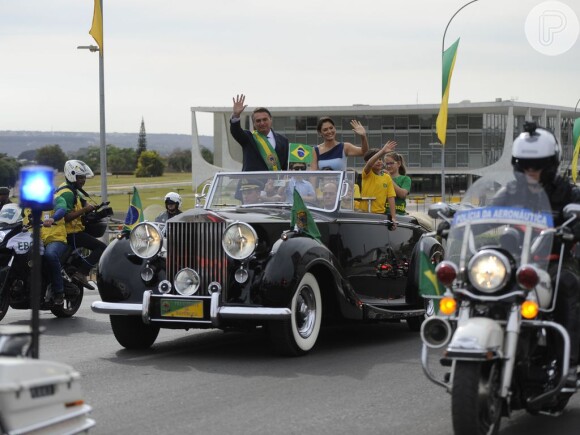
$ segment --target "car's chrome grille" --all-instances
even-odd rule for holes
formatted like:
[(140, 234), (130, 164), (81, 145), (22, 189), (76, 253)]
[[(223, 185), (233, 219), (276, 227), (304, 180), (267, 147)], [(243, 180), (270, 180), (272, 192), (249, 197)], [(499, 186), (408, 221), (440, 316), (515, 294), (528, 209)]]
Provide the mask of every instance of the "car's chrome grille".
[(208, 295), (207, 289), (210, 282), (217, 281), (225, 288), (227, 276), (227, 258), (222, 246), (222, 235), (226, 225), (222, 222), (168, 222), (166, 234), (167, 242), (167, 277), (172, 282), (176, 272), (186, 267), (197, 271), (201, 279), (199, 295)]

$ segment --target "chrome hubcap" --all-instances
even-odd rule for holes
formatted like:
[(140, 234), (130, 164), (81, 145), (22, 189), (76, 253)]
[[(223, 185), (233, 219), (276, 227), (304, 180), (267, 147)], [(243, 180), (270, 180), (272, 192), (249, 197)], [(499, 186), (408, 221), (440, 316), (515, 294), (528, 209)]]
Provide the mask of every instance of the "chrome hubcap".
[(314, 329), (316, 317), (316, 301), (312, 290), (309, 286), (305, 286), (300, 289), (296, 299), (295, 314), (296, 325), (298, 332), (302, 338), (308, 338)]

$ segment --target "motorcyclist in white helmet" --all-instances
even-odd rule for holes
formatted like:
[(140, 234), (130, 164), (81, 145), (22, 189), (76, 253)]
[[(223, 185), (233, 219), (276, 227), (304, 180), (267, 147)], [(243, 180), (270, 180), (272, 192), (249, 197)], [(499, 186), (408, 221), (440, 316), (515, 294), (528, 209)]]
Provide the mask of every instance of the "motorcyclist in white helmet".
[[(517, 179), (498, 192), (493, 201), (493, 205), (518, 204), (531, 209), (529, 202), (534, 198), (535, 185), (540, 185), (548, 196), (554, 219), (554, 225), (561, 225), (564, 221), (563, 210), (566, 205), (572, 203), (580, 203), (580, 189), (558, 174), (561, 157), (561, 148), (554, 135), (548, 130), (537, 127), (535, 123), (526, 122), (522, 133), (514, 140), (512, 151), (512, 164)], [(571, 249), (564, 249), (565, 255), (561, 272), (554, 319), (565, 328), (570, 336), (571, 345), (570, 360), (570, 370), (567, 383), (573, 387), (576, 383), (580, 344), (580, 271), (577, 260), (571, 255)], [(557, 261), (549, 267), (553, 282), (556, 278)], [(580, 239), (580, 222), (572, 228), (576, 240)], [(555, 242), (552, 249), (552, 254), (559, 254), (561, 243)]]
[(87, 178), (92, 178), (94, 175), (90, 167), (85, 163), (79, 160), (68, 160), (64, 166), (65, 182), (60, 185), (56, 191), (56, 197), (62, 196), (66, 202), (65, 224), (67, 232), (67, 243), (74, 249), (81, 247), (85, 248), (91, 251), (89, 256), (85, 258), (82, 264), (78, 265), (80, 271), (75, 274), (75, 278), (87, 288), (92, 288), (86, 277), (89, 273), (91, 268), (97, 264), (106, 247), (104, 243), (84, 231), (85, 227), (82, 220), (82, 216), (95, 210), (97, 206), (87, 203), (88, 194), (82, 189), (85, 183)]
[(166, 210), (158, 216), (155, 220), (157, 222), (165, 222), (169, 219), (182, 213), (180, 209), (182, 202), (182, 198), (178, 193), (174, 192), (168, 192), (164, 198), (165, 206)]

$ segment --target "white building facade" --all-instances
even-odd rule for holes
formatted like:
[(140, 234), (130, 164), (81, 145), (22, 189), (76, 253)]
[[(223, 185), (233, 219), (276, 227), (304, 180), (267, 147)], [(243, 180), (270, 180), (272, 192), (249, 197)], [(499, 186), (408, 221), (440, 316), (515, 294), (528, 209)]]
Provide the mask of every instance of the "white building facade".
[[(368, 105), (313, 107), (268, 107), (272, 114), (274, 130), (286, 136), (292, 142), (314, 145), (322, 142), (316, 130), (318, 119), (325, 116), (331, 117), (336, 124), (338, 140), (360, 145), (360, 139), (351, 130), (350, 121), (355, 118), (366, 127), (370, 148), (380, 148), (388, 140), (396, 140), (397, 151), (404, 156), (408, 173), (413, 177), (413, 191), (434, 192), (441, 191), (442, 151), (436, 133), (435, 126), (439, 104), (417, 105), (372, 106)], [(494, 102), (475, 103), (468, 101), (449, 105), (447, 138), (443, 156), (444, 160), (447, 190), (464, 189), (473, 177), (494, 169), (509, 167), (511, 160), (511, 147), (513, 140), (523, 129), (524, 121), (535, 121), (539, 126), (546, 127), (554, 133), (563, 148), (563, 167), (568, 167), (573, 152), (572, 131), (575, 113), (572, 108), (498, 99)], [(229, 133), (229, 121), (232, 111), (232, 107), (192, 107), (192, 143), (194, 183), (211, 176), (218, 170), (241, 170), (242, 149)], [(214, 166), (207, 163), (201, 156), (196, 117), (196, 113), (212, 113), (214, 126)], [(364, 164), (362, 157), (348, 158), (348, 166), (360, 172)], [(251, 115), (253, 108), (248, 106), (241, 120), (243, 128), (251, 129)]]

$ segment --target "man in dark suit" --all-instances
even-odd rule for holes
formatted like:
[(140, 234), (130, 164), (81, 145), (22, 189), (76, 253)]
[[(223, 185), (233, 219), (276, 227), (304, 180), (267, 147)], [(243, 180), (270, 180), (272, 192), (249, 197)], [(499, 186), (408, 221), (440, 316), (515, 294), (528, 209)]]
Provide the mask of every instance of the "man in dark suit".
[(242, 146), (243, 154), (243, 160), (242, 171), (253, 171), (286, 170), (288, 166), (289, 143), (287, 138), (275, 132), (271, 129), (272, 125), (272, 119), (271, 114), (268, 109), (261, 107), (254, 110), (252, 116), (254, 131), (243, 130), (240, 121), (240, 117), (247, 105), (244, 104), (246, 97), (242, 94), (233, 98), (233, 113), (230, 122), (230, 130), (232, 135), (238, 143)]

